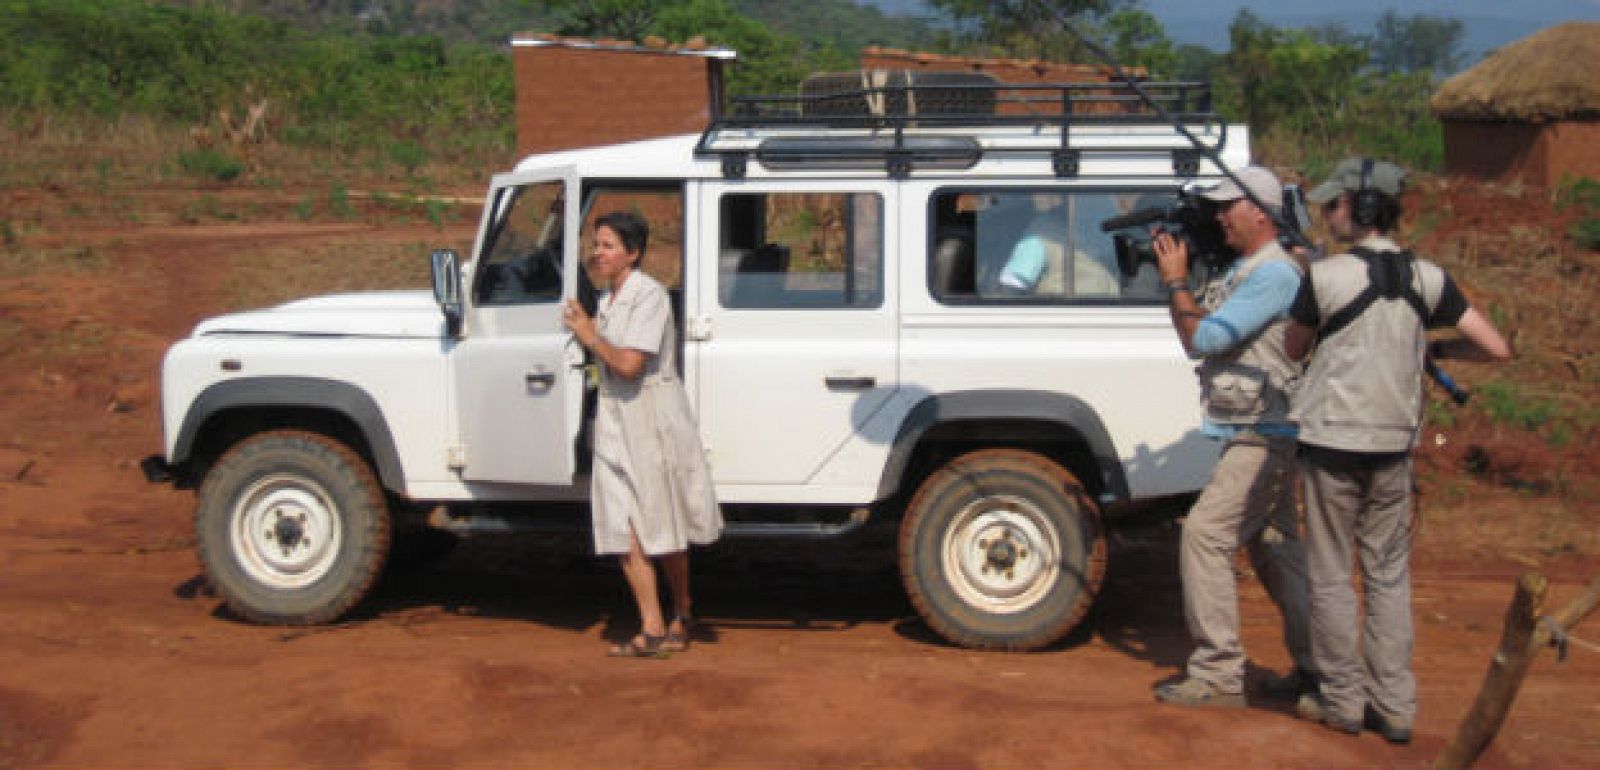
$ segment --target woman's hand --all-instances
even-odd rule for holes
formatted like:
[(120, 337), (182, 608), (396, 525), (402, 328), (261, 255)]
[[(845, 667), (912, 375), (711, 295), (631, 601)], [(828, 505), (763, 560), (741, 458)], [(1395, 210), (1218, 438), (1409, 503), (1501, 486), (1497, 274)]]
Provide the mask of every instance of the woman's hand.
[(586, 348), (592, 349), (598, 338), (598, 333), (593, 318), (586, 313), (576, 299), (568, 299), (563, 309), (562, 318), (563, 323), (574, 335), (578, 342)]
[(636, 379), (642, 375), (649, 357), (646, 353), (634, 349), (618, 347), (607, 342), (599, 335), (593, 318), (586, 313), (575, 299), (569, 299), (563, 309), (562, 316), (563, 323), (573, 333), (576, 340), (593, 354), (595, 358), (614, 374), (628, 380)]

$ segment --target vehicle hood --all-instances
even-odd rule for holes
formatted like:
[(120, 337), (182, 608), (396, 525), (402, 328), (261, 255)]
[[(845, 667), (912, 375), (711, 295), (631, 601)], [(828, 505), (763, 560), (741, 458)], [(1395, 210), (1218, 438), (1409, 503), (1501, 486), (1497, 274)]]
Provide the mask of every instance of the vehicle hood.
[(269, 308), (220, 316), (202, 321), (195, 329), (194, 336), (222, 334), (264, 334), (409, 338), (439, 338), (444, 332), (444, 315), (429, 291), (387, 291), (342, 294), (304, 299)]

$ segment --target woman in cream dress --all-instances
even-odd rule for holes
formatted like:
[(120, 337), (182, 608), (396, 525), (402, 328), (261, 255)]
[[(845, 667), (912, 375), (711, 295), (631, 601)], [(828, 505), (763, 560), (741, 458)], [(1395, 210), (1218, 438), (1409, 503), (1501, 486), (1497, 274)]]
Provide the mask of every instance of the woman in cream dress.
[[(693, 619), (687, 545), (714, 543), (723, 526), (694, 417), (678, 373), (676, 336), (668, 293), (658, 282), (637, 268), (649, 234), (643, 218), (626, 211), (607, 214), (595, 221), (595, 243), (588, 266), (595, 283), (609, 287), (600, 297), (596, 317), (590, 318), (574, 299), (564, 309), (564, 321), (577, 339), (602, 366), (595, 422), (591, 501), (596, 552), (617, 555), (641, 616), (640, 632), (625, 644), (612, 647), (609, 654), (628, 657), (653, 657), (687, 649)], [(672, 597), (674, 616), (667, 622), (661, 612), (654, 561), (660, 564)]]

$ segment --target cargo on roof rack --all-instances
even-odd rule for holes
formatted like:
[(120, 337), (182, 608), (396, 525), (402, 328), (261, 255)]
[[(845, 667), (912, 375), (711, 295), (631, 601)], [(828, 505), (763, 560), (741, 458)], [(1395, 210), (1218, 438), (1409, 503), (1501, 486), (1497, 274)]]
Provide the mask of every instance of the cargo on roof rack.
[(992, 154), (1048, 155), (1057, 176), (1078, 176), (1085, 152), (1171, 152), (1174, 173), (1186, 177), (1196, 173), (1203, 154), (1172, 122), (1177, 122), (1213, 150), (1220, 151), (1226, 142), (1227, 126), (1212, 109), (1210, 85), (1191, 81), (1140, 82), (1150, 101), (1115, 82), (1004, 84), (978, 73), (861, 72), (810, 77), (798, 95), (735, 96), (702, 134), (695, 154), (720, 158), (724, 177), (741, 179), (751, 158), (771, 170), (881, 169), (891, 177), (902, 178), (919, 169), (969, 168)]

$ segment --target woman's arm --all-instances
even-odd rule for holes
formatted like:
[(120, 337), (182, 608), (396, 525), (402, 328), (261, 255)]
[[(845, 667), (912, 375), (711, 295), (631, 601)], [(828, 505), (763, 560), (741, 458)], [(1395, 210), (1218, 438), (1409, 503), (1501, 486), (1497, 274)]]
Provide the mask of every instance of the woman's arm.
[(563, 321), (573, 333), (578, 342), (587, 349), (614, 374), (628, 380), (638, 379), (643, 373), (651, 355), (639, 350), (613, 345), (598, 333), (593, 319), (582, 308), (575, 299), (569, 299), (563, 313)]
[(1429, 346), (1429, 352), (1435, 359), (1449, 359), (1488, 362), (1502, 362), (1511, 358), (1512, 352), (1508, 343), (1488, 318), (1474, 308), (1469, 308), (1456, 324), (1457, 330), (1462, 334), (1461, 338), (1436, 341)]

